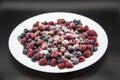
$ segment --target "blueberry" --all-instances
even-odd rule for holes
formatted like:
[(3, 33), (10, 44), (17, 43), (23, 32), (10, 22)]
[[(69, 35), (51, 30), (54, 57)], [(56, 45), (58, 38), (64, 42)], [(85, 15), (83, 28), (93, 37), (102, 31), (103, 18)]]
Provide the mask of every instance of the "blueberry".
[(98, 48), (99, 47), (95, 46), (92, 51), (94, 52), (98, 50)]
[(24, 34), (25, 33), (29, 32), (29, 30), (25, 28), (24, 30)]
[(90, 40), (90, 44), (94, 44), (94, 40)]
[(80, 22), (80, 20), (78, 20), (74, 19), (73, 22), (74, 24), (78, 25)]
[(52, 47), (52, 43), (48, 42), (48, 47)]
[(60, 51), (61, 46), (62, 45), (57, 45), (57, 47)]
[(62, 19), (62, 24), (64, 24), (66, 22), (65, 19)]
[(71, 59), (71, 56), (69, 52), (66, 52), (65, 55), (66, 60), (67, 59)]
[(27, 49), (23, 49), (23, 54), (26, 55), (27, 55)]
[(19, 42), (21, 40), (21, 36), (19, 36), (17, 38)]
[(47, 60), (47, 65), (50, 65), (51, 61), (52, 60)]
[(45, 21), (41, 24), (47, 25), (48, 24), (47, 21)]
[(77, 34), (79, 34), (79, 31), (77, 30), (73, 31)]
[(35, 55), (30, 59), (34, 62), (38, 60), (37, 59)]
[(31, 39), (27, 39), (27, 43), (31, 42), (33, 40)]
[(68, 48), (67, 48), (69, 52), (72, 52), (73, 51), (73, 47), (70, 45), (69, 44)]
[(86, 38), (88, 35), (85, 31), (83, 34)]
[(73, 64), (75, 65), (79, 63), (78, 59), (74, 58), (76, 59), (73, 59)]
[(47, 48), (48, 52), (51, 52), (53, 50), (51, 48)]
[(73, 54), (76, 58), (82, 55), (83, 54), (79, 51), (74, 51)]
[(38, 51), (38, 49), (34, 49), (34, 53), (37, 53)]
[(46, 60), (51, 60), (51, 55), (50, 54), (46, 54), (45, 56)]
[(22, 38), (25, 37), (26, 34), (25, 33), (20, 33), (22, 34), (18, 37)]

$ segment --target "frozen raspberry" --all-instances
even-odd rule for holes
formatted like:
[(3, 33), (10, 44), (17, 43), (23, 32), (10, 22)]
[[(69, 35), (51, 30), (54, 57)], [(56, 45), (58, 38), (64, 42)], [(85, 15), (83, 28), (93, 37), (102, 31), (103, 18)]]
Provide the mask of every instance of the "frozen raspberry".
[(73, 68), (73, 64), (69, 62), (66, 62), (66, 68)]
[(65, 25), (68, 26), (69, 26), (71, 22), (65, 22)]
[(27, 56), (31, 58), (34, 54), (34, 51), (31, 49), (30, 48), (27, 52)]
[(58, 66), (59, 69), (64, 69), (66, 65), (64, 64), (66, 63), (59, 63)]
[(85, 61), (85, 57), (83, 56), (79, 56), (81, 57), (78, 57), (79, 62), (81, 62)]
[(39, 21), (35, 21), (37, 22), (33, 24), (33, 27), (35, 27), (39, 26), (40, 22)]
[(56, 24), (52, 21), (48, 22), (48, 24), (52, 26), (52, 25)]
[(93, 45), (89, 44), (90, 45), (86, 45), (86, 47), (88, 50), (92, 50), (93, 49)]
[(64, 58), (63, 59), (62, 57), (61, 62), (64, 63), (68, 62), (68, 60)]
[(61, 47), (60, 50), (60, 52), (65, 53), (66, 52), (66, 48), (65, 47)]
[(96, 42), (92, 45), (94, 46), (98, 46), (99, 45), (98, 42)]
[(33, 49), (34, 45), (33, 42), (31, 42), (27, 44), (27, 49), (31, 49), (29, 48)]
[(31, 38), (34, 39), (35, 39), (36, 35), (37, 34), (31, 33)]
[(86, 25), (85, 27), (84, 25), (84, 31), (90, 30), (88, 29), (90, 28)]
[(44, 57), (44, 55), (38, 52), (35, 54), (35, 55), (37, 59), (38, 60)]
[(23, 46), (25, 44), (27, 40), (26, 37), (23, 37), (20, 41), (20, 42)]
[(73, 39), (71, 40), (70, 40), (69, 44), (72, 45), (76, 44), (75, 43), (75, 40)]
[(77, 30), (80, 32), (84, 30), (83, 26), (81, 25), (77, 25)]
[(50, 64), (52, 67), (56, 66), (57, 62), (58, 61), (54, 58), (52, 58)]
[(85, 51), (86, 49), (86, 45), (80, 45), (79, 47), (80, 51)]
[(55, 31), (51, 30), (50, 32), (49, 30), (49, 35), (54, 36), (55, 35)]
[(90, 40), (89, 39), (85, 39), (85, 44), (89, 44)]
[(38, 39), (36, 44), (39, 45), (41, 45), (43, 42), (43, 40), (39, 39)]
[(39, 61), (39, 65), (43, 66), (47, 65), (47, 60), (45, 58), (41, 58)]
[(83, 53), (83, 54), (86, 58), (91, 56), (91, 52), (90, 51), (86, 51), (84, 52)]
[(79, 45), (77, 44), (76, 43), (73, 47), (74, 52), (75, 51), (79, 50)]
[(97, 36), (97, 34), (95, 30), (90, 30), (89, 35), (92, 36)]
[(45, 41), (43, 44), (42, 42), (41, 48), (44, 50), (48, 48), (48, 45)]
[(26, 34), (26, 38), (28, 38), (29, 39), (31, 35), (31, 33), (29, 32), (27, 33)]

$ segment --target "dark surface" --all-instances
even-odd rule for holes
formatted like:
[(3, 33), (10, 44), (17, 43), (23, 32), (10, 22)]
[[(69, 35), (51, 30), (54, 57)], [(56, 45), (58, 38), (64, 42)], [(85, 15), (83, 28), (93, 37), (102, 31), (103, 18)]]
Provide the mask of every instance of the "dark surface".
[[(120, 6), (120, 2), (106, 2), (108, 1), (102, 2), (77, 2), (54, 2), (56, 3), (48, 2), (6, 2), (2, 1), (0, 4), (0, 50), (0, 80), (119, 80), (120, 78), (120, 53), (119, 48), (120, 50), (120, 36), (119, 38), (120, 32)], [(43, 13), (50, 12), (57, 12), (55, 11), (71, 12), (83, 15), (88, 17), (94, 20), (102, 26), (106, 32), (108, 36), (109, 42), (108, 48), (105, 54), (98, 62), (91, 66), (82, 70), (77, 71), (69, 73), (59, 74), (53, 74), (41, 72), (38, 72), (28, 68), (22, 65), (13, 58), (9, 50), (8, 45), (8, 41), (10, 34), (15, 27), (24, 20), (36, 15)]]

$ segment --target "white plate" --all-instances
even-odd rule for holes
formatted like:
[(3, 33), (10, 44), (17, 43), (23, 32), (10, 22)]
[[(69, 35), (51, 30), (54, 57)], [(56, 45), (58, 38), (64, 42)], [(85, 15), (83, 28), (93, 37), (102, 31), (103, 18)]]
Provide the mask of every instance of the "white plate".
[[(108, 39), (106, 33), (102, 27), (94, 21), (84, 16), (72, 13), (62, 12), (55, 12), (51, 13), (47, 13), (38, 15), (28, 19), (19, 24), (12, 32), (9, 38), (9, 48), (11, 52), (11, 53), (16, 60), (22, 64), (32, 69), (39, 71), (53, 73), (61, 73), (70, 72), (82, 69), (87, 67), (98, 61), (104, 54), (107, 48), (108, 44)], [(39, 66), (38, 62), (32, 62), (31, 59), (26, 56), (22, 54), (23, 47), (17, 39), (18, 35), (20, 35), (23, 31), (26, 28), (31, 29), (34, 22), (35, 23), (37, 21), (42, 21), (40, 22), (47, 21), (55, 21), (60, 18), (64, 18), (65, 20), (72, 21), (73, 19), (77, 19), (82, 20), (80, 21), (84, 24), (82, 25), (88, 25), (90, 29), (94, 29), (98, 34), (98, 39), (97, 37), (99, 45), (98, 49), (91, 57), (87, 58), (84, 62), (80, 63), (79, 64), (74, 66), (73, 68), (69, 69), (58, 69), (57, 65), (56, 67), (52, 67), (48, 65), (49, 66)]]

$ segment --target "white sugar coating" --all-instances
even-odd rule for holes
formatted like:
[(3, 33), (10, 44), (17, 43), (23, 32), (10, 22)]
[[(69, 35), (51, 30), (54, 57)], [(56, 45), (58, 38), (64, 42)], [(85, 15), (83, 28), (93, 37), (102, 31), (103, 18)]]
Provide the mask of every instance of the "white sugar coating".
[(39, 51), (39, 53), (43, 54), (47, 55), (45, 54), (49, 54), (48, 50), (43, 50)]
[(64, 40), (63, 39), (62, 44), (69, 44), (69, 41), (68, 40)]

